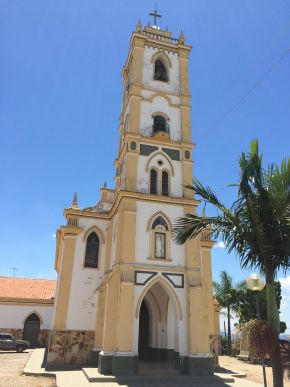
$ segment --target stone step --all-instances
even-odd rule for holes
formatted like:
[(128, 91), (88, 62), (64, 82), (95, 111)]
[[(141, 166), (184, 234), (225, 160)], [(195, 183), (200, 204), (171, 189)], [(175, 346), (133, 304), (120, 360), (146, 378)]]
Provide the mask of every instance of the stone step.
[(181, 384), (199, 383), (200, 384), (217, 384), (225, 385), (225, 383), (234, 383), (235, 381), (233, 377), (225, 375), (201, 376), (194, 376), (179, 374), (169, 374), (163, 373), (155, 374), (149, 374), (127, 375), (122, 375), (118, 376), (110, 375), (103, 375), (98, 372), (98, 368), (82, 368), (83, 372), (89, 382), (96, 383), (115, 382), (120, 384), (137, 383), (175, 383), (176, 385)]

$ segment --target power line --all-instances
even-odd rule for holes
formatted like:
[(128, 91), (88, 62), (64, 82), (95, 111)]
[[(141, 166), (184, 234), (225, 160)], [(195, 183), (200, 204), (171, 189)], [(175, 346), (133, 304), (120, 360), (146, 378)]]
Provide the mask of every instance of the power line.
[(226, 119), (243, 101), (263, 82), (272, 72), (286, 57), (289, 54), (290, 50), (289, 47), (268, 70), (262, 75), (246, 93), (230, 108), (227, 112), (223, 114), (219, 120), (213, 125), (211, 126), (209, 130), (204, 132), (205, 136), (211, 133), (216, 127), (220, 125), (220, 123)]
[(269, 53), (270, 55), (276, 47), (279, 41), (285, 34), (290, 27), (290, 21), (288, 21), (288, 22), (279, 32), (277, 36), (272, 42), (272, 43), (267, 51), (266, 49), (258, 58), (251, 67), (244, 77), (241, 78), (239, 82), (242, 83), (247, 80), (252, 73), (262, 64), (264, 59), (268, 57)]

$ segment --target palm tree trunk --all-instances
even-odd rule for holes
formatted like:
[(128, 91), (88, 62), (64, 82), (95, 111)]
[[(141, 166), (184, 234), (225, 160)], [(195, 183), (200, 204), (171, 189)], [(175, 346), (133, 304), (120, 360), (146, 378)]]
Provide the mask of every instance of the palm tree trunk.
[(231, 354), (231, 333), (230, 316), (230, 309), (231, 308), (227, 307), (227, 311), (228, 327), (228, 332), (227, 349), (227, 353), (229, 357)]
[[(267, 304), (267, 309), (268, 319), (269, 323), (273, 326), (277, 333), (279, 338), (280, 325), (279, 314), (278, 305), (277, 307), (275, 288), (273, 276), (271, 273), (266, 275), (266, 282)], [(279, 341), (277, 341), (277, 345), (273, 349), (271, 356), (272, 365), (273, 383), (273, 387), (283, 387), (283, 374), (281, 360), (280, 348)]]

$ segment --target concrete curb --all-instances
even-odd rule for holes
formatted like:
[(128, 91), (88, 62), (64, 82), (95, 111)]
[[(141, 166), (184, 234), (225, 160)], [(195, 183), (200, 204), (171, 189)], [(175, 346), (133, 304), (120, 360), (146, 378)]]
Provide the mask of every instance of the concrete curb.
[(42, 365), (44, 357), (45, 352), (45, 348), (37, 348), (35, 349), (34, 349), (26, 365), (23, 370), (23, 373), (28, 376), (38, 376), (51, 377), (55, 377), (56, 375), (55, 373), (47, 371), (45, 369)]

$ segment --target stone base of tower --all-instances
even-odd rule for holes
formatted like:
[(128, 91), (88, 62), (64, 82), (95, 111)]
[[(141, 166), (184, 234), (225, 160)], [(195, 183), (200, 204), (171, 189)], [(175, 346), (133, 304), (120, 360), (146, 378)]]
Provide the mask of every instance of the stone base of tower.
[(206, 376), (213, 375), (214, 373), (214, 360), (212, 355), (210, 354), (186, 354), (188, 355), (181, 356), (180, 365), (180, 372), (183, 374), (195, 376)]
[(66, 330), (52, 330), (48, 348), (46, 369), (61, 368), (80, 368), (89, 363), (90, 356), (90, 352), (94, 342), (94, 331)]
[(133, 353), (108, 353), (100, 352), (98, 362), (98, 369), (100, 374), (109, 375), (132, 375), (137, 374), (138, 370), (138, 357)]

